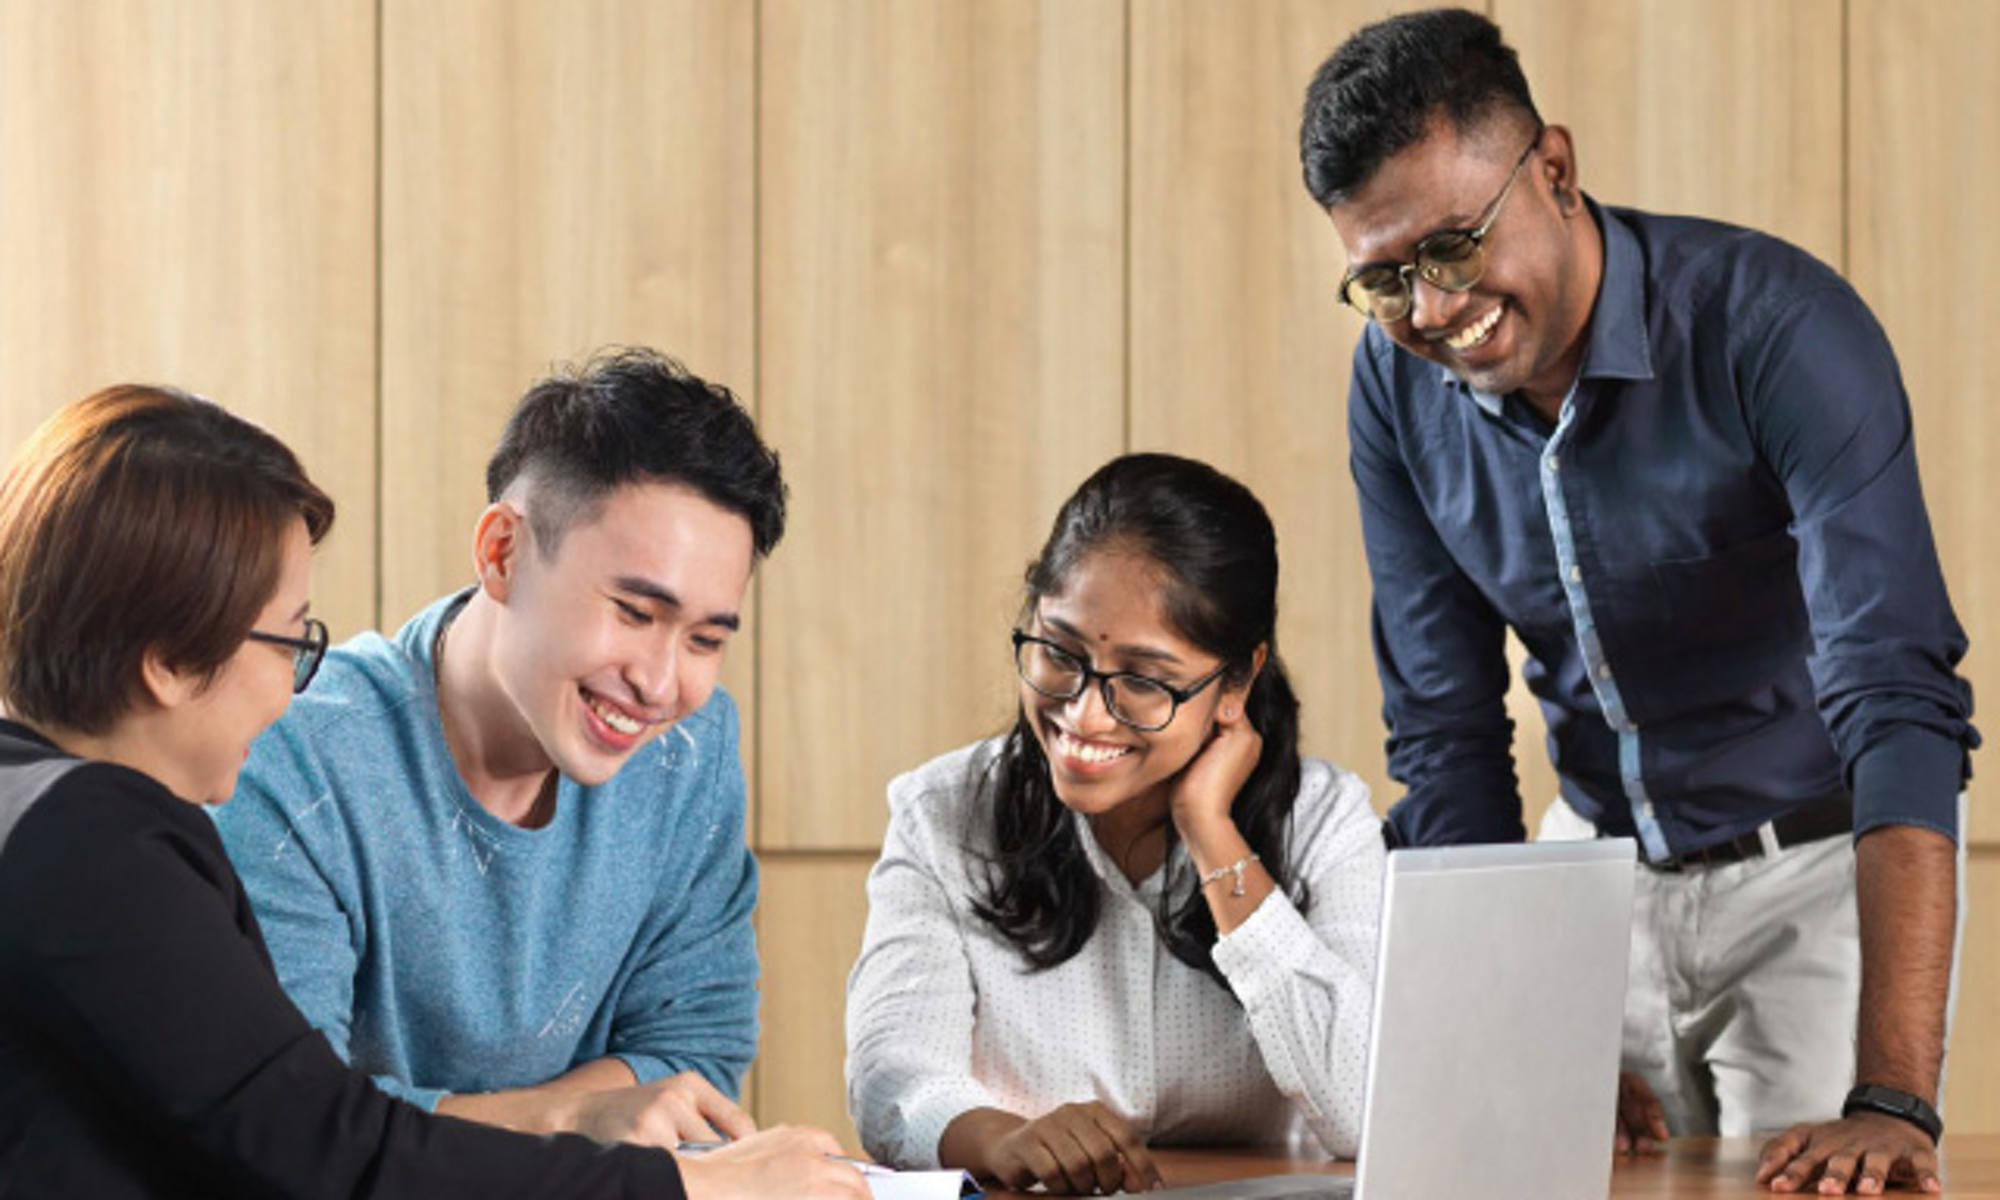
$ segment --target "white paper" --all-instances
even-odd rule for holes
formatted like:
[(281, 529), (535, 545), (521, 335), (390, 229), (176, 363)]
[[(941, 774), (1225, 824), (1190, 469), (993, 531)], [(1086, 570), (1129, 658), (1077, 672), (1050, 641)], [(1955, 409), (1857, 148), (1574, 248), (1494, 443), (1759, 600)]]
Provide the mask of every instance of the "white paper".
[(958, 1200), (964, 1192), (967, 1176), (960, 1170), (902, 1171), (870, 1170), (867, 1177), (873, 1200)]

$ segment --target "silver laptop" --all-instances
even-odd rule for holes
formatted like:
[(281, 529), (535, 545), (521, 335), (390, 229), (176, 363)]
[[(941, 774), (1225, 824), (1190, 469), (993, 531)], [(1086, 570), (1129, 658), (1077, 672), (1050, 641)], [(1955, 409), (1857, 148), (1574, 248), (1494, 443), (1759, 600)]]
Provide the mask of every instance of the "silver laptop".
[(1299, 1175), (1172, 1189), (1152, 1196), (1202, 1200), (1249, 1198), (1401, 1200), (1476, 1193), (1485, 1200), (1604, 1200), (1609, 1190), (1622, 1021), (1629, 952), (1635, 845), (1630, 839), (1399, 850), (1388, 856), (1364, 1120), (1355, 1180)]

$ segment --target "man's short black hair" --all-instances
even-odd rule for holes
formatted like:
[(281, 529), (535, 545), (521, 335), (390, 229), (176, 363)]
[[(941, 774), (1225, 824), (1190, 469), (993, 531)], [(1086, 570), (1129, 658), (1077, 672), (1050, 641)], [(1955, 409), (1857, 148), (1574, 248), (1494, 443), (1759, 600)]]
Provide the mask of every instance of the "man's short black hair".
[(525, 479), (532, 494), (527, 519), (542, 555), (553, 558), (565, 532), (581, 518), (594, 518), (606, 496), (625, 484), (646, 482), (680, 484), (749, 521), (756, 556), (767, 556), (783, 535), (786, 493), (777, 454), (762, 442), (751, 418), (727, 388), (704, 381), (667, 356), (642, 347), (602, 351), (583, 364), (565, 367), (532, 386), (520, 401), (487, 468), (488, 501), (497, 501), (519, 480)]
[(1423, 139), (1436, 115), (1445, 115), (1462, 134), (1499, 111), (1516, 110), (1537, 127), (1541, 123), (1515, 51), (1503, 42), (1499, 27), (1482, 15), (1461, 9), (1434, 9), (1402, 15), (1365, 26), (1334, 51), (1317, 72), (1307, 92), (1300, 137), (1305, 186), (1324, 209), (1351, 198), (1389, 157)]

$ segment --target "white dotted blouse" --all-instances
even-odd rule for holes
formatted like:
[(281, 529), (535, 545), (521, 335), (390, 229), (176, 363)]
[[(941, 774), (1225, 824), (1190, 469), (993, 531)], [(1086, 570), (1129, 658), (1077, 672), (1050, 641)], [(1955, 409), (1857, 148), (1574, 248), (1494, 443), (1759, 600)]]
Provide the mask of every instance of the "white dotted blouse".
[(977, 786), (1001, 745), (996, 738), (943, 755), (889, 785), (891, 819), (882, 855), (868, 879), (870, 909), (862, 952), (849, 980), (846, 1012), (848, 1105), (865, 1149), (879, 1160), (906, 1167), (936, 1166), (939, 1137), (954, 1117), (986, 1106), (1033, 1117), (1068, 1102), (1096, 1100), (1131, 1120), (1151, 1144), (1247, 1144), (1352, 1156), (1359, 1137), (1385, 846), (1361, 779), (1319, 759), (1305, 759), (1289, 842), (1290, 876), (1310, 889), (1306, 914), (1275, 890), (1242, 925), (1215, 943), (1214, 959), (1236, 995), (1170, 955), (1154, 924), (1166, 875), (1187, 879), (1185, 850), (1134, 888), (1078, 818), (1083, 844), (1104, 891), (1099, 928), (1078, 955), (1050, 971), (1032, 972), (1014, 946), (971, 910), (982, 890), (991, 823)]

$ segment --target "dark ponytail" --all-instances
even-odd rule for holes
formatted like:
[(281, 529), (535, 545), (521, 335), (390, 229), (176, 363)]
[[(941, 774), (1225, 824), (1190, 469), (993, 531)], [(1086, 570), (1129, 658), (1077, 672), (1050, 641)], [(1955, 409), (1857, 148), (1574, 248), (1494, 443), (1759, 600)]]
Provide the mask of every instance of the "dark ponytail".
[[(1264, 507), (1246, 487), (1203, 463), (1166, 454), (1134, 454), (1115, 459), (1094, 473), (1063, 505), (1042, 551), (1026, 572), (1027, 610), (1044, 597), (1061, 593), (1072, 569), (1090, 552), (1113, 548), (1139, 553), (1162, 568), (1166, 619), (1182, 637), (1225, 661), (1225, 681), (1238, 684), (1250, 673), (1258, 645), (1268, 649), (1246, 701), (1246, 716), (1263, 740), (1258, 763), (1232, 803), (1232, 819), (1279, 888), (1303, 910), (1309, 902), (1303, 884), (1289, 879), (1289, 820), (1300, 783), (1298, 704), (1275, 643), (1278, 573), (1275, 533)], [(1016, 947), (1033, 970), (1051, 969), (1077, 954), (1095, 932), (1102, 907), (1101, 883), (1090, 866), (1075, 818), (1056, 796), (1042, 747), (1022, 711), (978, 784), (991, 822), (984, 894), (973, 909)], [(1176, 958), (1226, 984), (1212, 960), (1216, 925), (1190, 868), (1169, 875), (1156, 917), (1162, 940)], [(1166, 831), (1170, 852), (1175, 834), (1169, 819)]]

